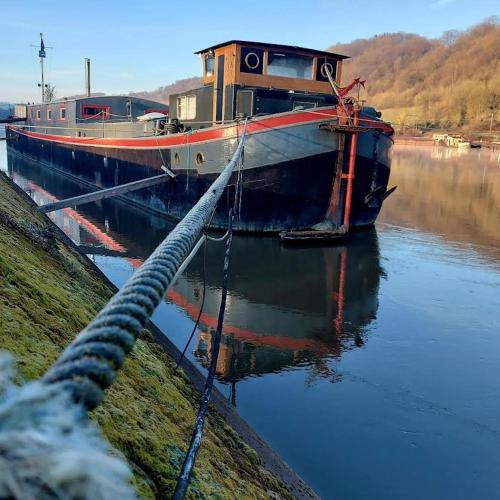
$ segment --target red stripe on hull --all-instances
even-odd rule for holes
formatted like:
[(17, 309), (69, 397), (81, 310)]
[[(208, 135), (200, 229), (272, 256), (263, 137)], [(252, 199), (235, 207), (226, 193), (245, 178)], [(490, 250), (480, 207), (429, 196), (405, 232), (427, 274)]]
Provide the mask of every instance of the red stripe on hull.
[[(13, 130), (24, 135), (42, 140), (75, 145), (88, 145), (96, 147), (107, 147), (140, 149), (180, 147), (192, 144), (235, 137), (243, 132), (243, 126), (231, 125), (198, 130), (188, 134), (176, 134), (169, 136), (162, 136), (142, 138), (105, 138), (69, 137), (58, 135), (45, 134), (21, 129), (16, 127), (7, 126)], [(249, 121), (247, 128), (247, 134), (258, 133), (289, 126), (330, 119), (338, 115), (335, 107), (330, 109), (314, 110), (259, 119), (255, 121)], [(382, 122), (360, 119), (360, 125), (371, 126), (375, 123), (377, 127), (383, 128), (385, 133), (392, 134), (393, 130), (390, 126)]]
[[(270, 334), (257, 333), (251, 330), (243, 329), (232, 325), (224, 324), (223, 333), (234, 336), (251, 344), (283, 349), (292, 350), (302, 349), (322, 353), (327, 352), (327, 346), (320, 342), (312, 339), (277, 336)], [(199, 308), (195, 305), (191, 303), (176, 290), (172, 288), (167, 292), (167, 296), (172, 302), (186, 311), (189, 316), (193, 319), (197, 317), (199, 313)], [(199, 323), (210, 329), (215, 329), (217, 325), (217, 318), (207, 313), (202, 313)]]

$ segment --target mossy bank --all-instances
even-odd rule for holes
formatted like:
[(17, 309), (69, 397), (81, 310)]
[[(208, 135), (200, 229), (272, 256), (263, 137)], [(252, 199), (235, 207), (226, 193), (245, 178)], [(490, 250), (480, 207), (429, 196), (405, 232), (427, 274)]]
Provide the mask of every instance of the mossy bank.
[[(11, 352), (17, 359), (20, 376), (25, 380), (40, 377), (68, 344), (114, 294), (113, 289), (91, 263), (66, 241), (59, 231), (46, 217), (39, 213), (30, 201), (4, 174), (0, 174), (0, 341), (2, 349)], [(107, 392), (103, 403), (92, 415), (114, 447), (121, 451), (135, 472), (134, 482), (140, 496), (144, 498), (168, 498), (173, 491), (179, 469), (188, 445), (198, 405), (198, 395), (189, 378), (180, 370), (176, 370), (172, 359), (149, 331), (145, 331), (129, 356), (115, 383)], [(289, 498), (297, 494), (263, 466), (258, 453), (244, 442), (217, 411), (212, 409), (206, 425), (202, 444), (188, 494), (189, 498)]]

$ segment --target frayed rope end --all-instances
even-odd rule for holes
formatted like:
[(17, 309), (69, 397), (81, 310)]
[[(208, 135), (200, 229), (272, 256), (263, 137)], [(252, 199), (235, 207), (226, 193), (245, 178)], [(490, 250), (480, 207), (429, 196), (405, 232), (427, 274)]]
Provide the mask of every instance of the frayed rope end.
[(32, 382), (20, 387), (14, 386), (12, 379), (15, 374), (12, 356), (0, 352), (0, 498), (47, 499), (55, 498), (74, 499), (99, 499), (119, 498), (125, 500), (137, 498), (130, 482), (132, 474), (126, 463), (116, 456), (116, 451), (103, 439), (98, 428), (89, 421), (82, 407), (74, 403), (60, 385), (54, 385)]

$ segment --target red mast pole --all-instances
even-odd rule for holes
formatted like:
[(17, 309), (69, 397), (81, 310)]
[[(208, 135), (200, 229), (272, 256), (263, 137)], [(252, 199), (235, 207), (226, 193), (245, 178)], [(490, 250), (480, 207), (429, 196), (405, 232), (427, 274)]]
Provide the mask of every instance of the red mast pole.
[[(351, 140), (349, 163), (347, 179), (347, 187), (345, 204), (343, 225), (346, 231), (349, 231), (352, 198), (353, 183), (355, 176), (355, 168), (357, 148), (358, 138), (358, 132), (353, 132)], [(356, 128), (359, 123), (359, 110), (356, 106), (354, 110), (354, 117), (353, 124)]]

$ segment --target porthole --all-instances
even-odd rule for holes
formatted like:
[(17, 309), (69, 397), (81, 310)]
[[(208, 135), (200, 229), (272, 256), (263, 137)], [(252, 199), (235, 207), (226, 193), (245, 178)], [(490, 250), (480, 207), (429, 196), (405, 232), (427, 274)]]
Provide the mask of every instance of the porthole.
[(258, 67), (260, 63), (260, 59), (258, 55), (254, 52), (249, 52), (245, 57), (244, 61), (245, 61), (246, 66), (250, 69), (254, 70)]
[(204, 162), (204, 157), (202, 153), (200, 152), (198, 152), (195, 157), (196, 164), (201, 167)]
[(334, 72), (334, 71), (333, 67), (331, 63), (326, 62), (321, 65), (321, 69), (320, 70), (321, 74), (324, 78), (328, 78), (327, 70), (330, 75), (333, 76)]
[(179, 153), (176, 152), (174, 155), (174, 164), (175, 166), (179, 166), (180, 164), (180, 157)]

